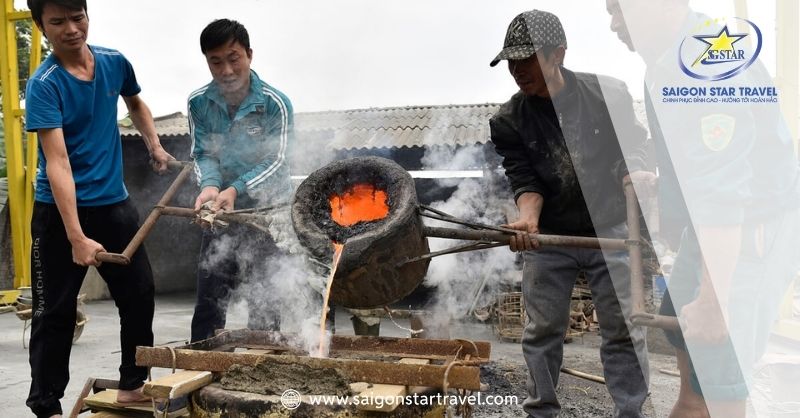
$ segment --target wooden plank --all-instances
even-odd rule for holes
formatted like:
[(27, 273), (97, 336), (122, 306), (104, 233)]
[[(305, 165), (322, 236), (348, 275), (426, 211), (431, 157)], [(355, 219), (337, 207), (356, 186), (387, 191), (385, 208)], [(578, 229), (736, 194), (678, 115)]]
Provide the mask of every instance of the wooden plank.
[[(237, 353), (175, 349), (175, 368), (218, 372), (227, 371), (232, 365), (241, 365), (254, 366), (264, 362), (280, 364), (301, 364), (315, 369), (334, 368), (352, 382), (364, 381), (373, 383), (400, 384), (411, 386), (425, 386), (441, 388), (446, 366), (432, 365), (401, 364), (364, 360), (353, 360), (330, 358), (316, 358), (287, 355), (256, 355)], [(452, 367), (448, 376), (450, 388), (480, 390), (479, 368), (472, 365), (460, 365)], [(173, 367), (173, 357), (169, 349), (162, 347), (140, 347), (136, 350), (136, 365), (143, 366), (169, 368)]]
[(188, 394), (213, 382), (213, 373), (205, 371), (195, 371), (183, 370), (155, 380), (145, 383), (143, 391), (146, 395), (159, 399), (174, 399)]
[(349, 384), (350, 388), (350, 390), (354, 393), (359, 393), (364, 391), (368, 389), (370, 385), (369, 383), (365, 382), (355, 382)]
[(363, 402), (358, 404), (356, 408), (360, 411), (393, 412), (400, 404), (399, 397), (406, 397), (407, 391), (405, 386), (399, 385), (375, 384), (358, 394), (361, 400), (370, 400), (369, 403)]
[(81, 411), (83, 407), (85, 398), (87, 397), (94, 387), (96, 379), (94, 378), (88, 378), (73, 408), (68, 416), (71, 418), (77, 418)]
[(109, 411), (135, 411), (148, 412), (152, 414), (152, 402), (146, 402), (131, 404), (121, 404), (116, 401), (117, 395), (117, 390), (109, 389), (90, 395), (85, 398), (84, 403), (87, 407), (94, 409)]
[[(359, 390), (359, 396), (363, 399), (370, 399), (371, 403), (362, 403), (357, 405), (357, 409), (361, 411), (392, 412), (400, 405), (399, 398), (405, 396), (410, 393), (420, 393), (428, 390), (431, 388), (419, 386), (413, 386), (378, 384), (368, 385), (365, 389)], [(430, 363), (430, 360), (417, 358), (404, 358), (399, 360), (400, 364), (426, 365)], [(377, 399), (382, 399), (383, 401), (376, 402)]]

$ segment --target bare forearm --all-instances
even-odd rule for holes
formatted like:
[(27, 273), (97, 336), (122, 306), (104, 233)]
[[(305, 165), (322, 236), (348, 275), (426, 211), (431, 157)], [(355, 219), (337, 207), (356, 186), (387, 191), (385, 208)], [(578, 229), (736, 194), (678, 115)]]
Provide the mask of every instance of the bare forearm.
[(520, 213), (520, 220), (538, 225), (539, 219), (543, 205), (543, 196), (537, 193), (531, 192), (527, 192), (520, 195), (517, 200), (516, 203)]
[(134, 108), (130, 108), (130, 116), (133, 123), (136, 128), (141, 134), (147, 148), (151, 156), (156, 150), (160, 150), (162, 147), (156, 131), (152, 115), (148, 106), (144, 102), (139, 101)]
[(538, 223), (543, 204), (543, 196), (534, 192), (524, 192), (517, 198), (516, 203), (519, 210), (519, 219), (505, 226), (518, 231), (516, 235), (512, 236), (509, 242), (510, 249), (515, 252), (520, 251), (526, 251), (538, 249), (539, 245), (538, 241), (533, 238), (531, 234), (538, 234), (539, 230)]
[(80, 224), (77, 212), (76, 190), (72, 174), (71, 167), (68, 162), (50, 161), (47, 165), (46, 172), (56, 204), (65, 227), (68, 239), (71, 241), (84, 238), (84, 234)]

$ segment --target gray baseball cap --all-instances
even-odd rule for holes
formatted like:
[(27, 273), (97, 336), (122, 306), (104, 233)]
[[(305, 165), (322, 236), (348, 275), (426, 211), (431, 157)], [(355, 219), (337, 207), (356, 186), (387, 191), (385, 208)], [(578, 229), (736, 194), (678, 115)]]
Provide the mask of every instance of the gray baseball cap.
[(562, 46), (567, 47), (567, 42), (565, 32), (559, 18), (551, 13), (538, 10), (532, 10), (521, 13), (513, 19), (508, 28), (503, 49), (489, 65), (493, 67), (502, 60), (513, 59), (525, 59), (531, 56), (538, 50), (546, 46)]

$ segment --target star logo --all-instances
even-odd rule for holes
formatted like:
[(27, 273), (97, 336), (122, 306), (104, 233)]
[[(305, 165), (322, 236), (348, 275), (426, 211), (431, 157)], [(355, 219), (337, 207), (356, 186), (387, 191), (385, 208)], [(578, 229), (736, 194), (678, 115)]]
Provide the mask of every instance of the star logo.
[(731, 34), (726, 24), (717, 35), (696, 35), (693, 37), (709, 46), (700, 55), (691, 66), (694, 67), (700, 63), (707, 65), (726, 63), (745, 60), (744, 53), (741, 49), (737, 50), (734, 44), (749, 35), (745, 34)]
[[(682, 72), (692, 78), (704, 81), (719, 81), (729, 79), (747, 70), (752, 64), (756, 62), (763, 46), (763, 36), (759, 27), (754, 23), (746, 19), (737, 18), (708, 20), (702, 28), (696, 28), (682, 40), (678, 52), (678, 64)], [(739, 41), (745, 38), (753, 43), (745, 45)], [(740, 30), (733, 32), (729, 28), (740, 27)], [(709, 31), (708, 28), (713, 22), (714, 26)], [(720, 21), (725, 22), (718, 26)]]

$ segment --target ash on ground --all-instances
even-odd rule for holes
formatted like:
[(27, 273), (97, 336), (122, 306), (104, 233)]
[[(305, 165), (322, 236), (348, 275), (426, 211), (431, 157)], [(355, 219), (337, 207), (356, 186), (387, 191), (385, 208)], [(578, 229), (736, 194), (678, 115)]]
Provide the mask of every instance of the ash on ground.
[[(526, 385), (527, 367), (523, 364), (505, 360), (501, 360), (481, 366), (481, 382), (489, 385), (489, 389), (485, 392), (483, 396), (517, 396), (519, 405), (476, 405), (473, 411), (473, 418), (496, 418), (514, 416), (523, 416), (522, 403), (527, 396)], [(559, 418), (581, 418), (606, 417), (611, 416), (612, 411), (608, 409), (612, 401), (604, 385), (584, 380), (562, 373), (560, 377), (557, 392), (562, 408)]]

